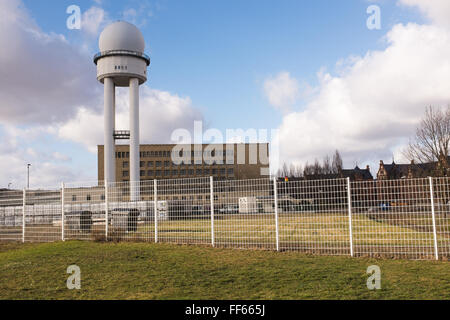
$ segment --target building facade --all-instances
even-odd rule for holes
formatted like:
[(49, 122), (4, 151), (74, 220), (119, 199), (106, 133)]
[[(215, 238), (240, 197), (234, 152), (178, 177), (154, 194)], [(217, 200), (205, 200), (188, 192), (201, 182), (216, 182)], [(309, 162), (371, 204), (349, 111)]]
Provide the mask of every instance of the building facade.
[[(237, 144), (215, 145), (176, 145), (170, 144), (140, 145), (140, 180), (191, 178), (213, 176), (215, 180), (239, 180), (265, 178), (269, 176), (269, 144)], [(128, 145), (115, 145), (115, 162), (116, 182), (130, 182), (130, 154)], [(98, 180), (101, 185), (104, 180), (104, 145), (98, 145)]]
[(377, 180), (409, 179), (429, 177), (441, 177), (450, 175), (450, 169), (449, 165), (450, 161), (450, 157), (448, 157), (441, 155), (437, 162), (421, 163), (416, 163), (412, 160), (410, 164), (398, 164), (393, 161), (392, 164), (386, 164), (381, 160), (379, 168), (377, 175)]

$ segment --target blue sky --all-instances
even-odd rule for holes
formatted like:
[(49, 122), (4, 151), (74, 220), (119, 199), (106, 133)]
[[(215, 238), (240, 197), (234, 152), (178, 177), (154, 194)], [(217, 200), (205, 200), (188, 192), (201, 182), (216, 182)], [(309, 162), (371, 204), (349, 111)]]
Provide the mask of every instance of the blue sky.
[[(369, 31), (366, 26), (366, 9), (370, 3), (364, 0), (342, 1), (317, 0), (313, 1), (284, 0), (275, 2), (266, 0), (238, 1), (124, 1), (102, 0), (101, 5), (112, 20), (124, 20), (124, 11), (134, 7), (139, 13), (136, 20), (145, 37), (152, 60), (149, 86), (176, 93), (182, 96), (189, 96), (204, 113), (212, 126), (224, 130), (232, 126), (242, 128), (277, 128), (282, 116), (269, 106), (262, 91), (262, 83), (267, 76), (274, 75), (283, 70), (289, 70), (291, 75), (312, 85), (317, 85), (316, 73), (324, 67), (333, 72), (337, 60), (352, 55), (363, 55), (369, 50), (384, 48), (382, 36), (394, 23), (414, 21), (418, 15), (413, 11), (398, 7), (393, 0), (381, 4), (383, 19), (382, 30)], [(60, 1), (48, 0), (38, 1), (28, 0), (24, 2), (33, 16), (44, 31), (64, 34), (70, 41), (77, 41), (80, 31), (66, 29), (65, 23), (68, 16), (65, 11), (70, 4), (78, 4), (84, 12), (94, 5), (96, 1)], [(93, 41), (92, 55), (97, 51)]]
[[(278, 129), (284, 146), (280, 156), (282, 162), (301, 164), (340, 150), (347, 166), (371, 164), (373, 174), (380, 159), (387, 161), (399, 156), (401, 147), (413, 132), (427, 104), (447, 104), (446, 73), (439, 68), (446, 60), (448, 26), (442, 23), (450, 15), (446, 0), (424, 0), (271, 1), (267, 0), (223, 1), (128, 0), (124, 1), (102, 0), (4, 0), (2, 6), (5, 35), (0, 36), (0, 44), (17, 40), (17, 48), (0, 57), (0, 63), (8, 66), (7, 77), (29, 94), (25, 97), (4, 85), (0, 95), (4, 110), (0, 114), (0, 134), (3, 138), (0, 149), (7, 151), (0, 163), (13, 163), (16, 169), (0, 174), (0, 187), (14, 181), (17, 187), (23, 184), (25, 163), (34, 161), (36, 183), (51, 184), (56, 181), (80, 179), (95, 180), (97, 175), (96, 145), (101, 143), (102, 86), (95, 81), (95, 67), (91, 57), (98, 51), (97, 40), (103, 27), (114, 20), (125, 20), (137, 25), (143, 32), (152, 61), (149, 80), (141, 92), (142, 143), (169, 143), (171, 131), (180, 127), (191, 127), (194, 119), (202, 119), (206, 126), (222, 130), (237, 128)], [(71, 5), (79, 5), (84, 16), (91, 14), (83, 24), (82, 30), (68, 30), (66, 8)], [(366, 25), (368, 6), (374, 4), (381, 8), (381, 30), (369, 30)], [(31, 67), (35, 82), (19, 78), (14, 82), (14, 69), (27, 71), (22, 61)], [(126, 126), (126, 92), (122, 91), (122, 99), (120, 120)], [(57, 80), (51, 85), (40, 79), (43, 72)], [(422, 86), (424, 69), (434, 80)], [(24, 116), (28, 110), (42, 108), (43, 112)], [(46, 45), (39, 39), (46, 38), (52, 39)], [(432, 56), (435, 51), (442, 51), (441, 57)], [(7, 19), (18, 16), (22, 19)]]

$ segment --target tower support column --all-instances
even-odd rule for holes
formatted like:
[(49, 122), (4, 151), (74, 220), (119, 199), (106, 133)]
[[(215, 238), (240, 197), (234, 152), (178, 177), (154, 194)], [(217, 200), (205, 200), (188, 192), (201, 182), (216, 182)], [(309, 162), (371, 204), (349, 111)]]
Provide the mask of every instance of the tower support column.
[(140, 147), (139, 124), (139, 80), (136, 78), (131, 78), (129, 86), (130, 94), (130, 201), (140, 201)]
[(111, 182), (116, 182), (115, 171), (115, 144), (113, 135), (115, 126), (114, 121), (115, 117), (114, 113), (115, 105), (114, 107), (115, 99), (115, 87), (114, 82), (112, 78), (104, 78), (104, 111), (105, 115), (104, 120), (104, 139), (105, 143), (104, 148), (104, 177), (106, 181)]

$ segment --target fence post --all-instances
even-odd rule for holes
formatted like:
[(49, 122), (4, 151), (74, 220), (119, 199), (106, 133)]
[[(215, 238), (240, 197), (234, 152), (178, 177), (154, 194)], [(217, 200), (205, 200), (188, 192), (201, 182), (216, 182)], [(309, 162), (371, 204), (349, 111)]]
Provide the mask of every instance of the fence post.
[(109, 181), (105, 180), (105, 202), (105, 240), (108, 241), (108, 237), (109, 219), (109, 187), (108, 182)]
[(64, 228), (65, 224), (65, 219), (64, 215), (65, 211), (64, 205), (65, 203), (64, 199), (65, 195), (65, 186), (63, 182), (61, 185), (61, 225), (62, 241), (65, 241), (65, 232)]
[(435, 256), (436, 260), (439, 260), (438, 252), (437, 235), (436, 225), (435, 212), (434, 196), (433, 183), (433, 178), (429, 176), (430, 190), (431, 205), (432, 213), (433, 232), (434, 242), (434, 246)]
[(26, 218), (26, 188), (24, 188), (23, 191), (23, 200), (22, 217), (22, 243), (25, 243), (25, 230)]
[(353, 258), (354, 255), (353, 244), (352, 225), (352, 209), (351, 190), (351, 183), (350, 178), (347, 178), (347, 190), (348, 204), (348, 208), (349, 226), (350, 246), (350, 253)]
[(277, 182), (277, 178), (275, 177), (273, 178), (274, 190), (274, 196), (275, 214), (275, 218), (276, 236), (276, 250), (279, 251), (280, 251), (279, 242), (279, 226), (278, 207), (278, 197)]
[(216, 246), (215, 245), (214, 223), (214, 186), (213, 184), (214, 180), (212, 176), (210, 178), (210, 202), (211, 220), (211, 235), (212, 247)]
[(157, 188), (157, 181), (155, 178), (154, 183), (154, 214), (155, 232), (154, 230), (155, 236), (155, 243), (158, 243), (158, 211)]

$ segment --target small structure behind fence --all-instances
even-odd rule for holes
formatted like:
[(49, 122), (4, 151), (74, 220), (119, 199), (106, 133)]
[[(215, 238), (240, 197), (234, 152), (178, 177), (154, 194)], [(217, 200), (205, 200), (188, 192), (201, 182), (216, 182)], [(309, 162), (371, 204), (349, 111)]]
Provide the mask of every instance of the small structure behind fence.
[[(0, 241), (43, 242), (74, 240), (136, 241), (210, 245), (216, 247), (294, 251), (316, 254), (383, 257), (413, 259), (448, 259), (450, 253), (450, 178), (437, 178), (365, 181), (352, 182), (348, 179), (285, 181), (273, 179), (243, 180), (215, 180), (209, 177), (201, 178), (133, 182), (93, 184), (62, 184), (59, 188), (39, 190), (0, 191)], [(131, 202), (129, 197), (131, 188), (140, 188), (140, 200)]]

